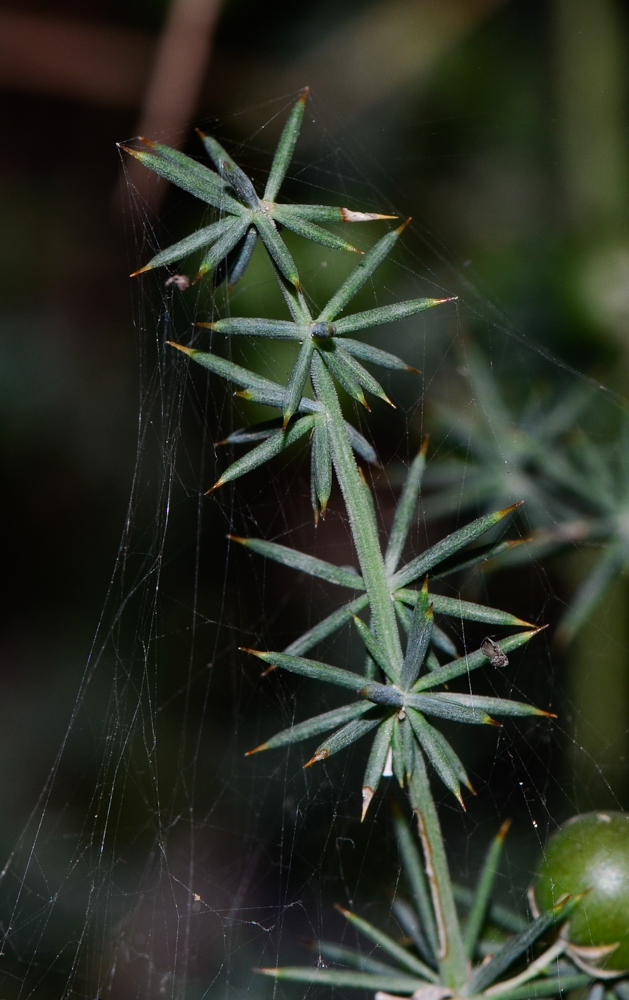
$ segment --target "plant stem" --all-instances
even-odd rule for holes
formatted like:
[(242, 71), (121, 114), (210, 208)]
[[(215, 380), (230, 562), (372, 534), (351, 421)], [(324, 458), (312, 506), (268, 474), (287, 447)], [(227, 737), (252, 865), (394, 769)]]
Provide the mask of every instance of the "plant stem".
[[(317, 397), (326, 408), (333, 463), (344, 498), (369, 601), (373, 624), (379, 641), (397, 671), (401, 674), (403, 657), (393, 600), (378, 537), (378, 531), (373, 509), (368, 499), (348, 440), (339, 400), (332, 380), (322, 360), (315, 353), (312, 370), (313, 382)], [(441, 829), (422, 755), (418, 753), (409, 788), (410, 804), (417, 815), (427, 875), (430, 886), (438, 933), (438, 958), (444, 982), (456, 990), (466, 982), (467, 960), (452, 889)]]
[(374, 628), (380, 643), (397, 672), (401, 673), (403, 658), (393, 600), (378, 536), (378, 530), (372, 506), (369, 502), (350, 446), (340, 405), (333, 381), (319, 355), (315, 353), (312, 370), (313, 382), (317, 397), (326, 409), (333, 464), (344, 498), (363, 578), (368, 596)]
[(415, 755), (415, 765), (409, 781), (408, 793), (411, 806), (417, 817), (425, 864), (426, 874), (430, 887), (438, 934), (438, 959), (443, 982), (455, 990), (460, 989), (466, 982), (468, 970), (467, 958), (454, 898), (442, 833), (422, 754), (418, 751)]

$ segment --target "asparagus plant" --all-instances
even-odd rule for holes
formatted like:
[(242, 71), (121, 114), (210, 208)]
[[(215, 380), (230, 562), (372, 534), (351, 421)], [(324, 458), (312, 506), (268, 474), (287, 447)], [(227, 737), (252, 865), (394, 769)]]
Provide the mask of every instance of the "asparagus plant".
[[(173, 344), (192, 360), (240, 387), (240, 395), (279, 410), (279, 420), (233, 432), (228, 441), (254, 446), (225, 470), (208, 493), (268, 461), (302, 437), (310, 442), (314, 517), (325, 516), (334, 474), (340, 486), (360, 570), (354, 571), (262, 539), (237, 539), (253, 552), (353, 591), (353, 598), (282, 651), (248, 650), (268, 665), (347, 689), (352, 698), (346, 705), (300, 722), (249, 752), (269, 750), (331, 732), (303, 765), (310, 766), (372, 733), (363, 786), (363, 819), (384, 775), (395, 778), (416, 817), (423, 863), (407, 822), (400, 813), (394, 821), (413, 905), (399, 901), (396, 911), (415, 948), (403, 946), (355, 914), (344, 913), (359, 931), (387, 955), (386, 963), (326, 942), (318, 942), (319, 955), (345, 967), (262, 969), (273, 977), (443, 1000), (451, 996), (520, 998), (551, 995), (589, 983), (592, 977), (564, 961), (559, 943), (536, 952), (540, 940), (569, 913), (576, 900), (565, 898), (527, 925), (489, 902), (505, 827), (491, 847), (464, 925), (456, 901), (470, 901), (451, 881), (438, 813), (431, 789), (429, 766), (463, 805), (461, 784), (471, 787), (465, 767), (440, 729), (427, 718), (491, 725), (494, 716), (549, 715), (530, 704), (470, 694), (470, 672), (485, 666), (501, 671), (508, 663), (507, 654), (528, 642), (540, 630), (508, 613), (439, 594), (439, 579), (486, 556), (469, 545), (509, 516), (513, 506), (483, 515), (410, 559), (402, 558), (414, 517), (427, 453), (425, 444), (409, 468), (385, 551), (381, 547), (373, 497), (354, 455), (370, 463), (376, 459), (372, 447), (344, 415), (337, 387), (364, 405), (366, 392), (388, 398), (362, 362), (392, 369), (410, 370), (401, 359), (346, 336), (356, 331), (420, 313), (450, 300), (421, 298), (355, 313), (345, 312), (352, 299), (399, 240), (403, 225), (381, 237), (316, 317), (311, 312), (294, 263), (279, 234), (277, 222), (330, 247), (348, 247), (311, 223), (317, 221), (381, 219), (387, 217), (316, 206), (278, 206), (274, 200), (290, 161), (303, 115), (305, 93), (291, 112), (276, 153), (262, 200), (249, 180), (214, 139), (203, 137), (218, 174), (165, 146), (151, 145), (151, 152), (133, 153), (146, 165), (228, 215), (154, 258), (142, 271), (168, 263), (212, 242), (199, 271), (204, 274), (238, 248), (229, 281), (240, 278), (258, 233), (267, 251), (290, 317), (285, 320), (228, 317), (204, 324), (217, 334), (292, 339), (299, 344), (297, 359), (286, 385), (273, 382), (212, 352)], [(351, 620), (366, 649), (364, 672), (338, 667), (303, 655)], [(460, 652), (442, 626), (450, 617), (518, 629), (497, 643), (487, 637), (479, 649)], [(511, 934), (504, 943), (489, 953), (480, 935), (487, 915)], [(489, 550), (494, 556), (513, 543), (493, 540)], [(449, 688), (459, 678), (466, 678), (465, 693)]]
[(526, 552), (512, 553), (511, 564), (533, 553), (538, 557), (558, 552), (578, 543), (602, 546), (602, 553), (577, 589), (562, 618), (556, 637), (565, 644), (573, 639), (602, 598), (611, 582), (629, 566), (629, 467), (628, 462), (629, 422), (624, 418), (617, 442), (601, 446), (579, 428), (578, 422), (592, 398), (591, 388), (581, 385), (545, 404), (533, 393), (520, 414), (507, 404), (494, 375), (479, 349), (468, 345), (464, 368), (477, 404), (475, 418), (437, 403), (433, 414), (449, 438), (457, 445), (460, 453), (432, 464), (430, 483), (435, 492), (424, 505), (428, 517), (459, 510), (512, 502), (515, 495), (525, 498), (528, 526), (534, 530)]

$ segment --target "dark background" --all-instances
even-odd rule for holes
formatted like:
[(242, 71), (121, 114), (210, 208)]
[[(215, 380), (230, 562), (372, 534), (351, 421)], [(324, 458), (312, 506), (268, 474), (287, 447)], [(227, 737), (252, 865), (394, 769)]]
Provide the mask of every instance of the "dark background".
[[(397, 871), (385, 796), (364, 828), (357, 827), (361, 753), (303, 774), (303, 748), (244, 761), (243, 752), (302, 713), (318, 692), (279, 676), (265, 683), (236, 647), (280, 644), (334, 605), (336, 594), (227, 549), (226, 532), (264, 534), (349, 563), (352, 557), (337, 496), (325, 528), (311, 529), (306, 466), (290, 462), (246, 479), (214, 499), (201, 499), (226, 457), (211, 445), (233, 421), (229, 392), (195, 372), (192, 380), (163, 347), (164, 336), (192, 343), (191, 321), (208, 308), (209, 289), (164, 290), (162, 274), (129, 280), (152, 249), (184, 234), (203, 217), (193, 199), (158, 184), (124, 161), (115, 143), (141, 133), (201, 155), (191, 125), (213, 130), (261, 180), (286, 112), (304, 84), (312, 93), (286, 195), (414, 216), (402, 251), (378, 278), (393, 294), (461, 294), (463, 305), (425, 323), (423, 338), (404, 357), (424, 370), (427, 409), (407, 380), (387, 382), (401, 406), (395, 416), (376, 406), (369, 425), (383, 459), (406, 460), (431, 424), (430, 402), (456, 394), (457, 341), (473, 337), (488, 352), (507, 394), (522, 395), (533, 381), (564, 390), (583, 371), (623, 397), (628, 393), (629, 293), (627, 82), (627, 4), (605, 0), (397, 0), (263, 4), (234, 0), (214, 6), (208, 0), (67, 2), (21, 2), (0, 5), (0, 417), (5, 583), (0, 651), (0, 926), (5, 937), (0, 964), (3, 996), (116, 996), (271, 994), (269, 982), (251, 976), (250, 966), (306, 957), (298, 937), (341, 933), (330, 904), (354, 900), (365, 915), (384, 920)], [(514, 662), (516, 690), (559, 713), (559, 723), (507, 725), (503, 734), (453, 734), (480, 794), (464, 819), (444, 795), (442, 812), (456, 871), (470, 882), (487, 839), (507, 814), (516, 818), (500, 893), (518, 907), (545, 832), (578, 809), (627, 805), (627, 583), (615, 583), (592, 634), (561, 655), (549, 641)], [(532, 621), (555, 622), (588, 557), (575, 552), (569, 560), (495, 576), (484, 596)], [(320, 296), (348, 266), (337, 254), (294, 243), (303, 276)], [(236, 302), (250, 313), (274, 302), (272, 281), (258, 257)], [(384, 524), (391, 522), (393, 493), (383, 477), (376, 485)], [(351, 640), (345, 635), (330, 654), (345, 657)], [(615, 400), (601, 392), (601, 409), (618, 412)], [(359, 245), (370, 246), (372, 231), (361, 226)], [(268, 356), (249, 355), (268, 374)]]

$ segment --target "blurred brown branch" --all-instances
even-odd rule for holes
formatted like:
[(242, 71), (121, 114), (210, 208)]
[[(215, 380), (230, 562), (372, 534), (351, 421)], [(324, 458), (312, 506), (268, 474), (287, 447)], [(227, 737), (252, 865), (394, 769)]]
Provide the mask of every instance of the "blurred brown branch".
[(46, 93), (88, 102), (119, 107), (136, 107), (140, 104), (153, 58), (155, 42), (151, 36), (143, 32), (0, 9), (0, 87), (31, 92)]
[[(212, 46), (213, 36), (223, 0), (172, 0), (168, 18), (160, 39), (145, 97), (139, 127), (139, 133), (155, 140), (165, 138), (169, 145), (180, 148), (186, 139), (188, 126), (194, 116)], [(156, 213), (167, 189), (166, 181), (152, 175), (135, 160), (126, 165), (126, 178), (134, 187), (138, 204), (151, 213)], [(123, 196), (123, 190), (119, 185), (116, 200)]]

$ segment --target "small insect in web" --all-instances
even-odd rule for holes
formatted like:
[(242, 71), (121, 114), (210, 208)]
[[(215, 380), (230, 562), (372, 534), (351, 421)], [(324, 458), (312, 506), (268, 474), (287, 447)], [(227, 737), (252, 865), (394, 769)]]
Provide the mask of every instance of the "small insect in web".
[(480, 646), (480, 650), (489, 660), (491, 666), (496, 667), (506, 667), (509, 663), (507, 655), (503, 652), (499, 644), (494, 641), (490, 638), (486, 636), (483, 640)]
[(165, 282), (165, 287), (176, 286), (181, 291), (187, 290), (190, 285), (190, 279), (187, 275), (177, 274), (168, 278)]

